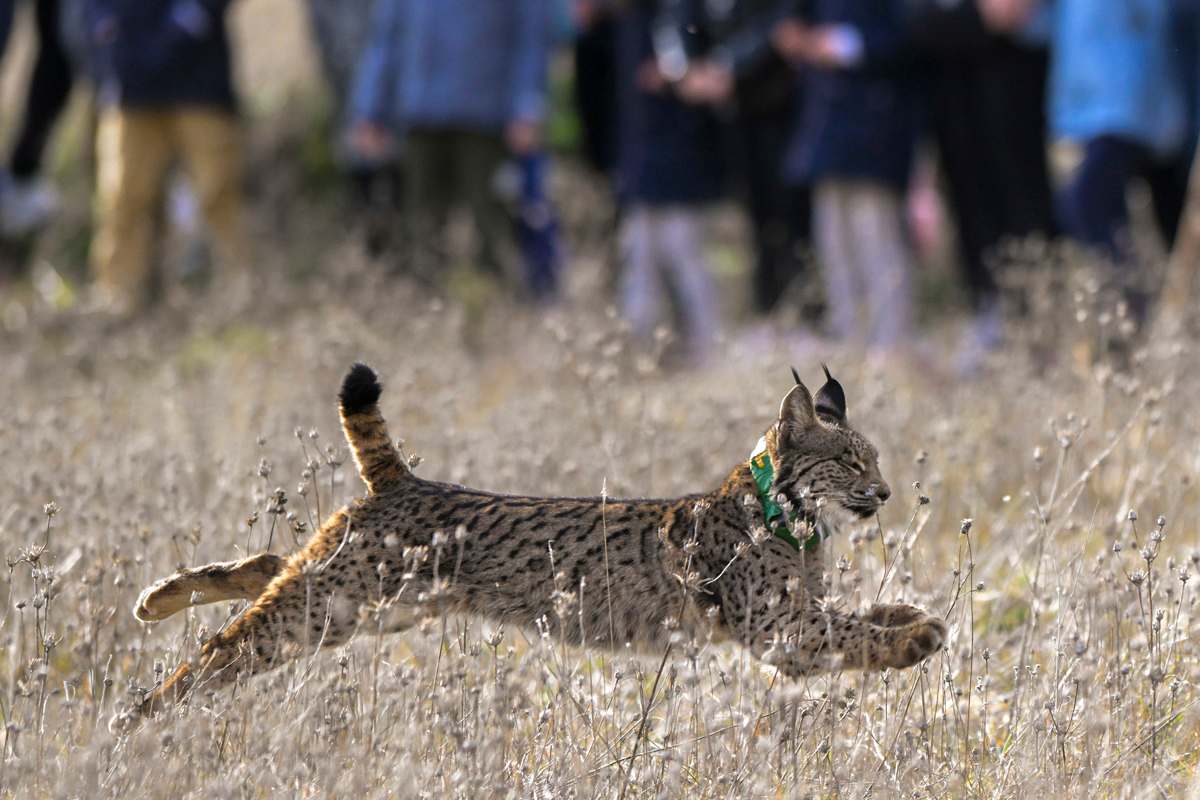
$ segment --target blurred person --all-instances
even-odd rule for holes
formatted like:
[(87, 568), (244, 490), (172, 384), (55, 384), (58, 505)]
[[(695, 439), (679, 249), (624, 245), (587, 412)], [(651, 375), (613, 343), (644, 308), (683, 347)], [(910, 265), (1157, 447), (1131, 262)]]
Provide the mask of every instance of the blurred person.
[[(37, 39), (37, 49), (22, 116), (6, 172), (0, 172), (0, 236), (13, 237), (25, 236), (44, 226), (59, 209), (59, 196), (51, 183), (42, 176), (42, 161), (54, 125), (66, 104), (73, 83), (73, 68), (63, 44), (60, 28), (60, 0), (33, 0)], [(14, 9), (12, 0), (4, 0), (0, 5), (0, 54), (6, 41)]]
[(1054, 212), (1047, 156), (1045, 105), (1048, 54), (1045, 45), (1020, 35), (1006, 15), (1010, 12), (989, 0), (948, 3), (937, 0), (907, 0), (907, 25), (911, 43), (919, 50), (927, 87), (927, 118), (936, 144), (950, 206), (956, 222), (959, 262), (973, 316), (959, 365), (965, 372), (975, 369), (985, 354), (999, 346), (1003, 332), (997, 273), (1000, 246), (1008, 241), (1032, 236), (1050, 239), (1054, 232)]
[[(558, 214), (549, 191), (549, 177), (552, 164), (545, 141), (531, 151), (515, 155), (513, 165), (518, 177), (518, 191), (512, 203), (516, 241), (523, 265), (526, 288), (531, 299), (538, 303), (551, 303), (559, 293), (560, 273), (564, 264)], [(574, 0), (550, 0), (551, 23), (548, 27), (549, 45), (551, 50), (570, 45), (576, 35)]]
[[(1169, 247), (1175, 238), (1186, 189), (1186, 160), (1191, 142), (1187, 141), (1186, 101), (1174, 33), (1171, 0), (1134, 0), (1117, 4), (1099, 4), (1086, 0), (1057, 0), (1044, 6), (1042, 21), (1048, 23), (1051, 49), (1050, 119), (1055, 136), (1081, 145), (1083, 158), (1059, 196), (1060, 220), (1067, 235), (1096, 249), (1121, 270), (1117, 278), (1131, 322), (1139, 326), (1148, 316), (1151, 295), (1144, 270), (1138, 266), (1130, 229), (1130, 212), (1126, 196), (1131, 181), (1140, 176), (1146, 180), (1152, 193), (1156, 224)], [(1030, 17), (1035, 5), (1029, 0), (992, 0), (1007, 10), (1015, 25)]]
[(898, 0), (814, 0), (804, 15), (788, 18), (775, 27), (774, 40), (781, 53), (803, 68), (804, 97), (785, 167), (792, 177), (813, 187), (813, 234), (825, 284), (831, 333), (844, 340), (860, 341), (873, 348), (890, 349), (908, 345), (912, 327), (912, 254), (905, 223), (904, 200), (913, 160), (916, 132), (916, 97), (907, 71), (903, 15)]
[(588, 165), (601, 174), (610, 175), (615, 168), (617, 159), (617, 102), (618, 90), (616, 65), (619, 9), (615, 0), (573, 0), (576, 35), (573, 49), (575, 102), (581, 125), (584, 155)]
[(712, 47), (704, 60), (691, 66), (681, 83), (681, 92), (691, 100), (731, 104), (733, 160), (742, 186), (754, 236), (755, 258), (752, 282), (752, 298), (756, 312), (770, 314), (790, 284), (803, 270), (801, 253), (809, 234), (810, 209), (807, 185), (794, 186), (784, 179), (781, 167), (789, 136), (795, 120), (799, 87), (790, 65), (775, 50), (770, 35), (785, 11), (778, 0), (733, 0), (723, 3), (709, 3), (706, 10)]
[(339, 0), (335, 4), (324, 0), (306, 0), (309, 24), (320, 59), (321, 68), (333, 105), (332, 114), (338, 128), (334, 151), (335, 161), (346, 177), (353, 218), (360, 221), (367, 253), (374, 259), (400, 246), (403, 238), (394, 223), (402, 209), (403, 173), (397, 150), (389, 148), (372, 154), (356, 147), (351, 128), (354, 121), (354, 96), (371, 37), (375, 0)]
[(241, 141), (231, 74), (231, 57), (224, 16), (230, 0), (89, 0), (90, 29), (97, 52), (99, 118), (96, 145), (97, 163), (96, 229), (90, 253), (102, 310), (122, 317), (146, 306), (166, 179), (175, 160), (181, 161), (208, 227), (215, 236), (225, 269), (244, 269), (248, 248), (241, 226)]
[(698, 0), (641, 0), (630, 5), (621, 17), (618, 53), (620, 128), (617, 191), (624, 210), (619, 236), (623, 262), (619, 290), (621, 310), (637, 335), (647, 341), (654, 333), (665, 307), (665, 281), (678, 301), (683, 319), (685, 359), (698, 363), (707, 356), (719, 332), (718, 304), (705, 252), (705, 216), (711, 204), (722, 196), (724, 175), (720, 126), (714, 111), (707, 103), (684, 100), (681, 82), (694, 59), (698, 64), (708, 53), (710, 46), (702, 5)]
[(353, 99), (351, 139), (364, 154), (399, 146), (405, 173), (404, 211), (409, 219), (411, 267), (430, 278), (447, 266), (441, 242), (451, 210), (462, 205), (470, 211), (474, 223), (478, 266), (495, 278), (509, 278), (514, 271), (512, 227), (496, 179), (509, 155), (524, 156), (539, 148), (546, 107), (546, 89), (551, 9), (547, 0), (524, 0), (480, 4), (471, 0), (377, 0), (371, 41), (365, 53)]

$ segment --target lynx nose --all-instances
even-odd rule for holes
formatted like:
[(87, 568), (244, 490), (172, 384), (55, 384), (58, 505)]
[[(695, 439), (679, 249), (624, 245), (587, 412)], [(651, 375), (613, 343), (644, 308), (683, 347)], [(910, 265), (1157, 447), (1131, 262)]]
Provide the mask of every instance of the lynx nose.
[(891, 494), (889, 486), (886, 483), (882, 482), (875, 485), (875, 495), (881, 503), (887, 502)]

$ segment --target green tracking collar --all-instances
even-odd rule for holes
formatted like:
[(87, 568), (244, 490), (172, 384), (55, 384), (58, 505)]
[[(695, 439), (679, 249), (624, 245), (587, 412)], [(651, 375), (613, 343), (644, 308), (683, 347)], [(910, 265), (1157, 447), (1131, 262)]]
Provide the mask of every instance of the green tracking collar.
[[(771, 491), (774, 479), (774, 468), (764, 438), (760, 439), (748, 463), (758, 491), (758, 497), (767, 525), (777, 537), (789, 544), (795, 551), (800, 551), (801, 546), (784, 518), (784, 511), (774, 499)], [(823, 538), (820, 527), (805, 540), (803, 548), (806, 553), (816, 550)], [(780, 524), (774, 524), (777, 519)]]

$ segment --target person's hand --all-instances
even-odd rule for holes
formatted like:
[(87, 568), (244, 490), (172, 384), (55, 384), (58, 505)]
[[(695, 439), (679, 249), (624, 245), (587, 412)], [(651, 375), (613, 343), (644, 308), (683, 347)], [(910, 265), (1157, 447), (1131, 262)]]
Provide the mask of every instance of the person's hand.
[(584, 32), (592, 28), (602, 15), (602, 11), (595, 0), (576, 0), (573, 9), (575, 21), (578, 28)]
[(792, 63), (801, 62), (806, 59), (809, 40), (809, 28), (801, 21), (797, 19), (785, 19), (777, 24), (771, 33), (771, 40), (774, 47), (781, 57)]
[(849, 67), (859, 63), (863, 57), (863, 43), (861, 35), (853, 26), (839, 24), (835, 25), (822, 25), (809, 29), (805, 57), (808, 63), (825, 68)]
[(659, 69), (655, 60), (649, 59), (641, 64), (638, 68), (635, 75), (635, 85), (641, 91), (654, 94), (660, 93), (666, 87), (667, 81)]
[(536, 151), (541, 146), (541, 124), (535, 121), (523, 119), (517, 119), (509, 122), (506, 128), (505, 135), (507, 144), (511, 152), (516, 155), (527, 155)]
[(361, 120), (352, 127), (349, 136), (349, 144), (351, 148), (358, 156), (370, 160), (383, 160), (390, 156), (394, 149), (394, 140), (390, 131), (384, 126), (369, 120)]
[(697, 62), (691, 66), (677, 87), (680, 95), (685, 101), (696, 104), (709, 103), (716, 105), (726, 102), (732, 94), (733, 82), (732, 72), (726, 66), (713, 62)]
[(1002, 33), (1010, 33), (1019, 30), (1025, 26), (1033, 15), (1037, 5), (1037, 0), (977, 0), (977, 4), (980, 15), (987, 26), (994, 31)]

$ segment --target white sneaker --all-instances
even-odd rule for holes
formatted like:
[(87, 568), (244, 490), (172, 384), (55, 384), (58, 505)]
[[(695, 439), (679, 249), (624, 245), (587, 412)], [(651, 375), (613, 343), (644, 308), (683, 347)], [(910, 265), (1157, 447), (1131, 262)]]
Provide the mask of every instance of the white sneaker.
[(26, 236), (45, 226), (58, 212), (60, 205), (59, 193), (48, 181), (38, 178), (23, 180), (7, 176), (7, 180), (0, 181), (0, 236), (13, 237)]

